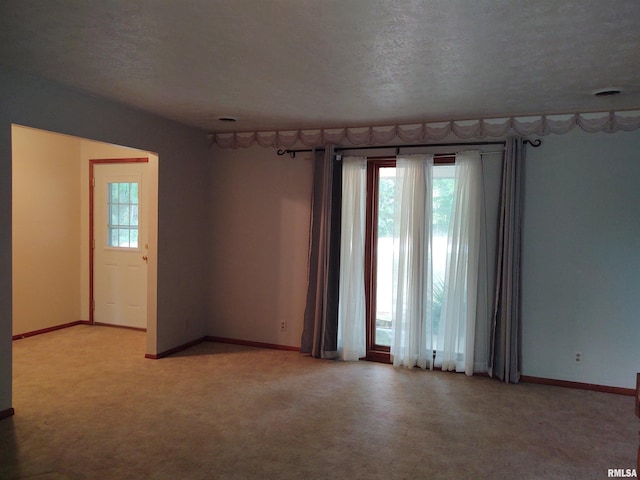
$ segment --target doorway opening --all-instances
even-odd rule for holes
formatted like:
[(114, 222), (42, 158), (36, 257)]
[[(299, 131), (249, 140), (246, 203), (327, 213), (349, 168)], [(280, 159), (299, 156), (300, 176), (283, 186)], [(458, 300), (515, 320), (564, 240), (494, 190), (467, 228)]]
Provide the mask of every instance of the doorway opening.
[(157, 282), (157, 191), (158, 155), (150, 152), (12, 124), (12, 231), (13, 339), (29, 336), (81, 323), (92, 324), (92, 286), (90, 282), (91, 247), (89, 170), (91, 160), (105, 160), (129, 158), (144, 158), (148, 173), (147, 185), (148, 199), (146, 283), (147, 287), (144, 301), (146, 312), (142, 328), (146, 329), (146, 353), (156, 354)]

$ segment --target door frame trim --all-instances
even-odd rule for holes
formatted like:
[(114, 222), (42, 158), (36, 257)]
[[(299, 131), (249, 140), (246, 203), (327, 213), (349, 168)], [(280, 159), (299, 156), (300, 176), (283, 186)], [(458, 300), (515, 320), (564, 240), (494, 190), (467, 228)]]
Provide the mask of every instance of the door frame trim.
[[(95, 248), (94, 219), (94, 191), (95, 187), (94, 174), (94, 166), (101, 164), (126, 164), (149, 163), (149, 158), (118, 158), (116, 159), (93, 159), (89, 160), (89, 324), (94, 325), (94, 312), (95, 308), (94, 299), (94, 252)], [(147, 323), (148, 321), (148, 311), (147, 313)]]

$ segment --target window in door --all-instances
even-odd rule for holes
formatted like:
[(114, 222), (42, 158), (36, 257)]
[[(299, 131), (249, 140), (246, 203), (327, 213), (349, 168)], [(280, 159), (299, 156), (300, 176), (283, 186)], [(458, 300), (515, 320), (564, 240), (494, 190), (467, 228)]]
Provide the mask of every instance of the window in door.
[(138, 232), (139, 184), (136, 182), (118, 182), (116, 183), (108, 183), (107, 188), (107, 206), (108, 210), (107, 243), (108, 247), (138, 249)]
[[(393, 324), (392, 320), (393, 302), (393, 254), (395, 175), (395, 158), (369, 159), (367, 170), (367, 229), (365, 251), (366, 258), (365, 269), (365, 286), (367, 301), (367, 359), (388, 362), (390, 358), (390, 350), (393, 340)], [(443, 156), (434, 158), (432, 198), (433, 217), (432, 232), (433, 332), (437, 338), (444, 288), (449, 222), (452, 210), (454, 189), (454, 156)]]

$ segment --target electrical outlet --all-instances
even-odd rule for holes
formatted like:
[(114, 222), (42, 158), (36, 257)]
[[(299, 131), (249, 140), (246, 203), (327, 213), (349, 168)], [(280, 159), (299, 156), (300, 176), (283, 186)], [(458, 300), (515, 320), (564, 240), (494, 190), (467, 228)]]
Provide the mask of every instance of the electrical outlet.
[(282, 320), (280, 323), (280, 331), (286, 331), (287, 329), (287, 325), (286, 321)]
[(581, 364), (583, 359), (582, 357), (582, 353), (580, 352), (576, 352), (575, 355), (575, 363), (577, 364)]

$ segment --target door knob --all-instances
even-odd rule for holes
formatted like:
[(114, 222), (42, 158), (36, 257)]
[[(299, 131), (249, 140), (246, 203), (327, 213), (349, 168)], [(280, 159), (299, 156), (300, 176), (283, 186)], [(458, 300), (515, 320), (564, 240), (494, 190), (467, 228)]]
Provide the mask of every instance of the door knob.
[(148, 260), (148, 256), (147, 255), (143, 255), (142, 258), (145, 262)]

